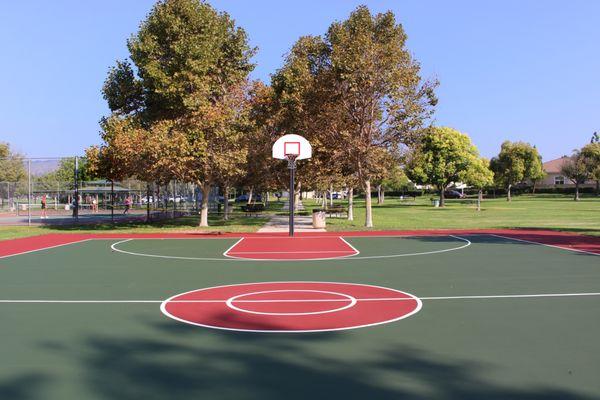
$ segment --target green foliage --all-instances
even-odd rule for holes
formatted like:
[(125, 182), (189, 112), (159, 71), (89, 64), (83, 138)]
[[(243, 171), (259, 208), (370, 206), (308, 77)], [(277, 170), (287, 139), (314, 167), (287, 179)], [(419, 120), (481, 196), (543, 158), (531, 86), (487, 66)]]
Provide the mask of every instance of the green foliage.
[(16, 182), (25, 178), (26, 174), (22, 155), (11, 151), (9, 143), (0, 142), (0, 182)]
[(145, 94), (147, 117), (153, 120), (161, 118), (189, 117), (189, 113), (206, 111), (234, 85), (245, 79), (254, 66), (248, 61), (255, 51), (248, 46), (246, 31), (236, 26), (228, 14), (218, 12), (208, 4), (197, 0), (164, 0), (157, 3), (145, 21), (141, 24), (140, 29), (128, 42), (131, 58), (138, 71)]
[(428, 130), (422, 139), (414, 154), (409, 160), (406, 170), (407, 174), (412, 181), (419, 184), (430, 184), (442, 191), (446, 189), (451, 182), (465, 182), (479, 187), (487, 185), (489, 176), (486, 165), (480, 158), (477, 150), (468, 136), (454, 129), (446, 127), (436, 127)]
[(585, 146), (581, 150), (581, 156), (583, 157), (586, 168), (591, 178), (595, 180), (600, 180), (600, 141), (596, 141)]
[(527, 143), (506, 141), (502, 144), (500, 154), (491, 160), (490, 167), (494, 173), (494, 179), (497, 184), (506, 187), (522, 182), (528, 179), (535, 181), (541, 179), (544, 175), (541, 158), (536, 148)]
[(561, 168), (561, 173), (577, 185), (585, 183), (590, 177), (591, 173), (587, 163), (586, 164), (586, 159), (580, 150), (576, 150), (570, 158), (566, 159)]
[(117, 61), (117, 65), (111, 68), (102, 89), (104, 99), (107, 101), (109, 109), (113, 112), (126, 115), (139, 111), (144, 102), (144, 96), (142, 82), (136, 78), (135, 74), (129, 61)]

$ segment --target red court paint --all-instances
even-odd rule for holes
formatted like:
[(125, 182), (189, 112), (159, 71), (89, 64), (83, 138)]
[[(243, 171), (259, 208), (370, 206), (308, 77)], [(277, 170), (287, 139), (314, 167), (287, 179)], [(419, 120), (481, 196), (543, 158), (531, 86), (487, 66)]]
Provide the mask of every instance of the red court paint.
[[(600, 237), (588, 236), (574, 233), (532, 229), (471, 229), (467, 230), (457, 229), (444, 230), (364, 231), (305, 233), (298, 233), (295, 238), (306, 238), (321, 239), (347, 237), (407, 236), (423, 236), (474, 235), (494, 234), (544, 245), (548, 245), (568, 250), (600, 255)], [(244, 240), (252, 238), (260, 238), (264, 240), (277, 239), (288, 239), (287, 233), (248, 233), (194, 232), (162, 232), (160, 233), (119, 233), (97, 234), (50, 234), (0, 241), (0, 258), (11, 256), (91, 239), (107, 240), (112, 239), (151, 239), (166, 238), (173, 239), (178, 238), (193, 239), (244, 238)]]
[(411, 294), (388, 288), (363, 284), (324, 282), (265, 282), (222, 286), (196, 290), (174, 296), (162, 303), (161, 310), (165, 315), (182, 322), (203, 327), (235, 331), (292, 333), (333, 331), (360, 328), (388, 323), (405, 318), (419, 311), (422, 305), (421, 301)]
[(260, 260), (300, 260), (323, 259), (331, 259), (343, 257), (347, 257), (359, 254), (359, 252), (341, 237), (271, 237), (267, 238), (255, 237), (242, 238), (233, 246), (224, 253), (225, 256), (233, 258), (253, 259)]

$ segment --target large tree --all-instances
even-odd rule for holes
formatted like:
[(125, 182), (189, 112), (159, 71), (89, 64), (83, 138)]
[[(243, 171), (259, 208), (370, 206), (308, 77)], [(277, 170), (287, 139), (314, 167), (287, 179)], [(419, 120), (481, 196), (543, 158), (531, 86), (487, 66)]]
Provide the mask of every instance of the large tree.
[(410, 144), (418, 136), (437, 101), (434, 95), (435, 82), (423, 82), (420, 76), (420, 67), (406, 47), (407, 37), (402, 26), (397, 24), (393, 12), (372, 15), (367, 7), (359, 6), (346, 21), (333, 23), (326, 34), (333, 79), (333, 86), (338, 97), (339, 109), (347, 122), (346, 129), (338, 132), (340, 148), (346, 149), (346, 155), (352, 164), (362, 184), (366, 201), (365, 227), (373, 227), (371, 203), (371, 183), (381, 165), (381, 150), (396, 152), (402, 144)]
[(493, 185), (494, 179), (493, 173), (489, 167), (489, 161), (484, 158), (476, 158), (472, 163), (464, 178), (464, 183), (478, 189), (477, 211), (481, 211), (481, 204), (483, 197), (483, 189)]
[(4, 142), (0, 142), (0, 182), (16, 182), (21, 180), (26, 177), (26, 172), (24, 164), (24, 159), (22, 155), (11, 150), (10, 145)]
[(478, 151), (468, 136), (454, 129), (447, 127), (433, 127), (423, 136), (416, 150), (410, 158), (406, 170), (408, 176), (414, 183), (433, 185), (438, 190), (440, 197), (440, 206), (445, 207), (445, 191), (451, 183), (465, 182), (469, 176), (470, 169), (478, 167), (480, 163)]
[[(239, 151), (240, 131), (237, 125), (248, 74), (253, 68), (250, 59), (254, 51), (249, 47), (245, 31), (237, 26), (228, 14), (218, 12), (206, 3), (196, 0), (163, 0), (156, 4), (138, 31), (128, 42), (131, 61), (119, 61), (110, 73), (102, 91), (113, 113), (112, 117), (127, 120), (126, 124), (137, 136), (139, 128), (145, 130), (145, 137), (151, 143), (159, 132), (160, 146), (172, 150), (170, 163), (177, 168), (169, 174), (201, 186), (203, 195), (200, 226), (208, 226), (208, 198), (212, 185), (226, 181), (231, 172), (226, 169), (239, 170), (238, 160), (246, 156)], [(136, 168), (142, 168), (153, 157), (142, 157)]]
[(544, 175), (542, 164), (542, 160), (536, 148), (528, 143), (522, 142), (514, 142), (506, 141), (502, 144), (500, 154), (490, 160), (490, 167), (494, 173), (494, 179), (497, 184), (507, 188), (507, 201), (512, 201), (511, 190), (514, 185), (528, 180), (535, 181), (540, 179)]
[(302, 38), (294, 45), (283, 68), (274, 76), (273, 86), (280, 100), (284, 131), (307, 135), (314, 145), (313, 171), (325, 171), (326, 176), (338, 173), (357, 177), (366, 196), (366, 227), (372, 227), (371, 186), (387, 159), (382, 153), (397, 155), (402, 145), (412, 144), (422, 131), (436, 101), (433, 91), (436, 82), (422, 82), (419, 64), (414, 60), (406, 47), (406, 35), (401, 25), (397, 24), (393, 12), (372, 15), (367, 7), (359, 6), (346, 21), (333, 23), (324, 38), (311, 36)]
[(561, 167), (561, 173), (575, 184), (575, 190), (574, 201), (580, 201), (580, 196), (579, 192), (580, 186), (590, 179), (591, 173), (590, 169), (587, 163), (586, 157), (582, 154), (581, 150), (575, 150), (572, 155), (564, 161)]
[(581, 149), (581, 154), (584, 159), (585, 164), (590, 176), (590, 178), (596, 181), (596, 194), (600, 195), (600, 140), (592, 140), (592, 142)]

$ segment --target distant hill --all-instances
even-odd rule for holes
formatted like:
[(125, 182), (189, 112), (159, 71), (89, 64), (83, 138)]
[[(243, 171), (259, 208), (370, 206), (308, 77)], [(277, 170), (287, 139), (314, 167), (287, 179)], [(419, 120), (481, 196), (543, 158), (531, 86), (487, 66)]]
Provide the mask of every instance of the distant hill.
[(31, 160), (31, 170), (32, 176), (41, 176), (53, 171), (57, 169), (59, 165), (59, 160)]

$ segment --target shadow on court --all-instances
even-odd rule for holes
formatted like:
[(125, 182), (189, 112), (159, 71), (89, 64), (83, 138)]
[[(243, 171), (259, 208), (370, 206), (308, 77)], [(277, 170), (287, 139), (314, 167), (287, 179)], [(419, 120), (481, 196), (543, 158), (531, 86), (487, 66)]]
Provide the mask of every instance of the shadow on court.
[[(138, 400), (203, 398), (212, 400), (227, 399), (283, 399), (290, 400), (314, 398), (351, 399), (466, 399), (587, 400), (592, 398), (549, 387), (533, 387), (526, 389), (502, 387), (488, 381), (483, 376), (488, 366), (464, 362), (453, 362), (437, 358), (423, 349), (409, 348), (381, 349), (361, 363), (328, 349), (336, 341), (346, 341), (350, 346), (353, 332), (312, 334), (257, 334), (215, 331), (166, 321), (147, 325), (148, 338), (122, 337), (89, 337), (66, 348), (44, 344), (45, 348), (58, 352), (77, 365), (87, 393), (82, 393), (81, 398), (90, 398), (89, 392), (102, 399)], [(10, 382), (0, 382), (0, 398), (15, 399), (43, 398), (44, 384), (51, 384), (40, 376), (25, 376)]]
[(32, 373), (30, 374), (26, 374), (4, 381), (0, 381), (0, 399), (22, 400), (29, 399), (39, 399), (43, 398), (44, 386), (50, 382), (50, 377), (37, 373)]

